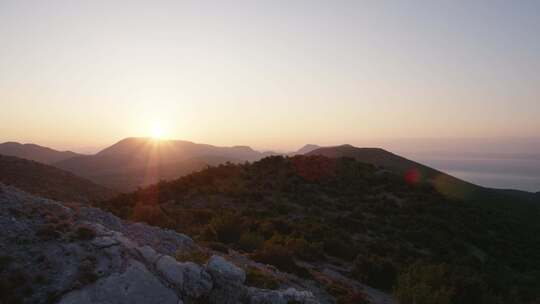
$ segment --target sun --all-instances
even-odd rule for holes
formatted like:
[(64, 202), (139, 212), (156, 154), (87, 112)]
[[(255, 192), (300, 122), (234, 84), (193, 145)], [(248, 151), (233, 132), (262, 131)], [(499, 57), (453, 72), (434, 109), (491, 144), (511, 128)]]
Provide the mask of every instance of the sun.
[(151, 126), (150, 135), (153, 139), (163, 139), (165, 136), (164, 128), (159, 124), (154, 124)]

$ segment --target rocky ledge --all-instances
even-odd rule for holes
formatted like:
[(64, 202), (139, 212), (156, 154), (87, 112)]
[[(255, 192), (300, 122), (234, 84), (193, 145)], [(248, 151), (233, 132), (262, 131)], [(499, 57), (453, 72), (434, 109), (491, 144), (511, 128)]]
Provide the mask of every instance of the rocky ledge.
[(223, 256), (212, 255), (207, 262), (202, 264), (191, 261), (177, 261), (173, 256), (179, 252), (197, 250), (198, 246), (187, 236), (169, 230), (165, 230), (139, 223), (129, 223), (101, 210), (79, 205), (69, 205), (31, 195), (0, 183), (0, 226), (2, 230), (0, 237), (0, 303), (43, 303), (80, 304), (101, 303), (129, 304), (230, 303), (318, 303), (312, 293), (291, 288), (280, 290), (268, 290), (245, 286), (246, 273)]

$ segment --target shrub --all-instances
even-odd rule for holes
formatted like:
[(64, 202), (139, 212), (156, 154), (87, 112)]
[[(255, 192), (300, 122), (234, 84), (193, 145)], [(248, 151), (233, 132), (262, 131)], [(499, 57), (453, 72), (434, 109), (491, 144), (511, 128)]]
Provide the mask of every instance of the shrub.
[(94, 229), (90, 226), (86, 225), (80, 225), (76, 230), (76, 231), (75, 235), (77, 239), (82, 240), (89, 240), (93, 239), (96, 235), (96, 233)]
[(140, 202), (135, 205), (132, 212), (131, 219), (138, 222), (145, 222), (151, 225), (155, 225), (165, 227), (173, 227), (174, 223), (163, 211), (159, 205), (155, 204), (148, 203), (144, 203)]
[(29, 280), (27, 274), (20, 269), (17, 268), (7, 272), (0, 273), (0, 303), (11, 303), (15, 304), (18, 303), (23, 303), (23, 299), (22, 294), (29, 296), (33, 292), (29, 285)]
[(274, 266), (281, 270), (294, 273), (297, 269), (297, 266), (294, 261), (292, 257), (292, 253), (288, 249), (283, 246), (269, 242), (266, 242), (263, 248), (259, 250), (257, 250), (253, 256), (254, 260), (263, 263), (269, 264)]
[(77, 279), (75, 283), (79, 286), (83, 286), (95, 282), (98, 278), (97, 274), (95, 273), (96, 265), (95, 257), (91, 257), (91, 258), (85, 260), (80, 263), (77, 276)]
[(262, 271), (254, 267), (248, 267), (246, 270), (246, 285), (249, 286), (266, 289), (270, 289), (275, 290), (279, 288), (279, 284), (278, 280), (273, 277), (269, 274)]
[(252, 252), (258, 249), (263, 245), (264, 241), (264, 237), (260, 234), (256, 232), (247, 232), (241, 235), (239, 242), (238, 240), (238, 247), (243, 250), (247, 252)]
[(176, 260), (180, 262), (193, 262), (199, 264), (204, 264), (208, 261), (209, 257), (209, 255), (205, 252), (197, 248), (190, 250), (177, 250), (175, 256)]
[(394, 290), (394, 296), (400, 304), (453, 304), (452, 298), (454, 294), (454, 290), (448, 286), (449, 278), (449, 271), (447, 265), (429, 265), (425, 266), (419, 265), (413, 265), (398, 277), (396, 288)]
[(211, 242), (203, 242), (202, 245), (211, 249), (217, 251), (224, 253), (228, 253), (229, 249), (230, 248), (226, 246), (228, 245), (222, 244), (224, 243), (209, 241)]
[(56, 230), (56, 226), (52, 224), (46, 224), (44, 225), (43, 225), (37, 230), (36, 235), (40, 238), (44, 240), (50, 240), (58, 238), (61, 234)]
[(371, 303), (371, 302), (365, 294), (361, 292), (357, 291), (353, 291), (351, 292), (345, 296), (339, 299), (338, 304), (367, 304)]
[(391, 289), (396, 279), (396, 269), (392, 262), (389, 259), (377, 256), (368, 256), (358, 255), (353, 264), (353, 276), (354, 276), (361, 281), (371, 286), (387, 290)]
[(356, 251), (353, 245), (352, 247), (350, 243), (346, 243), (341, 240), (335, 239), (329, 239), (324, 242), (324, 251), (328, 254), (332, 256), (341, 258), (347, 260), (353, 260), (356, 255)]
[(244, 227), (242, 219), (238, 217), (231, 214), (223, 214), (225, 215), (220, 215), (213, 218), (210, 223), (210, 228), (215, 232), (216, 240), (227, 244), (230, 243), (234, 243), (238, 242), (243, 231)]
[(1, 255), (0, 256), (0, 272), (5, 271), (3, 270), (13, 262), (13, 258), (11, 256)]
[(287, 239), (285, 246), (293, 253), (295, 257), (308, 261), (313, 261), (318, 259), (322, 259), (324, 256), (321, 243), (311, 243), (307, 241), (302, 237), (298, 238), (291, 238)]

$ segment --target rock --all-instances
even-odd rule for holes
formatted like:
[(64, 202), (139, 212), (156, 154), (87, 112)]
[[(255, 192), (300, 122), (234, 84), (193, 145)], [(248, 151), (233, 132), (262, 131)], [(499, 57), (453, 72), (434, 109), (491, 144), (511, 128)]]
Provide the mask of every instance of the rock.
[(151, 273), (140, 263), (131, 259), (125, 272), (120, 274), (113, 274), (79, 290), (73, 291), (67, 294), (60, 300), (59, 304), (100, 304), (104, 303), (127, 304), (179, 304), (179, 297), (171, 290), (166, 287)]
[(293, 302), (297, 303), (314, 304), (319, 302), (314, 298), (314, 297), (312, 293), (308, 291), (299, 291), (293, 288), (289, 288), (284, 291), (282, 291), (282, 293), (284, 297), (287, 301), (288, 303)]
[(137, 252), (141, 255), (146, 262), (150, 264), (154, 264), (161, 256), (151, 247), (146, 245), (145, 246), (141, 246), (136, 248)]
[(226, 285), (234, 283), (244, 284), (246, 277), (245, 271), (240, 268), (229, 262), (220, 256), (214, 255), (210, 259), (207, 265), (207, 268), (218, 284), (219, 285)]
[(91, 244), (99, 248), (104, 248), (113, 246), (119, 244), (119, 242), (113, 238), (108, 236), (104, 236), (100, 237), (96, 237), (91, 243), (93, 243)]
[(156, 262), (156, 268), (164, 277), (170, 283), (182, 294), (191, 298), (198, 298), (209, 293), (213, 286), (212, 277), (200, 266), (194, 263), (189, 262), (185, 263), (180, 263), (170, 256), (163, 256)]
[(221, 304), (236, 304), (246, 295), (246, 288), (243, 284), (246, 278), (245, 271), (229, 262), (220, 256), (215, 255), (212, 256), (207, 264), (207, 269), (214, 279), (215, 288), (210, 295), (210, 303)]
[(287, 304), (287, 302), (282, 294), (276, 291), (265, 291), (254, 288), (249, 288), (249, 299), (248, 303), (251, 304)]
[(284, 290), (266, 290), (255, 288), (249, 288), (248, 295), (248, 303), (253, 304), (282, 304), (293, 303), (314, 304), (319, 303), (315, 298), (311, 292), (303, 291), (299, 291), (293, 288), (291, 288)]
[[(44, 299), (59, 299), (61, 304), (79, 303), (84, 304), (118, 304), (159, 303), (170, 304), (197, 303), (231, 304), (246, 303), (285, 303), (289, 301), (310, 304), (310, 294), (295, 290), (273, 291), (245, 287), (246, 275), (242, 269), (220, 256), (213, 255), (204, 267), (191, 262), (179, 262), (170, 256), (178, 250), (190, 250), (198, 246), (188, 237), (170, 230), (165, 230), (143, 224), (136, 224), (123, 221), (110, 214), (95, 208), (81, 207), (81, 214), (65, 207), (61, 203), (32, 196), (17, 189), (0, 184), (0, 226), (2, 230), (0, 237), (0, 252), (21, 265), (33, 265), (22, 269), (27, 277), (46, 278), (46, 280), (28, 280), (11, 293), (26, 304), (43, 303)], [(95, 238), (67, 238), (81, 225), (90, 225), (95, 231)], [(57, 232), (58, 236), (44, 239), (37, 232), (45, 227)], [(33, 294), (26, 293), (26, 287), (32, 288)]]

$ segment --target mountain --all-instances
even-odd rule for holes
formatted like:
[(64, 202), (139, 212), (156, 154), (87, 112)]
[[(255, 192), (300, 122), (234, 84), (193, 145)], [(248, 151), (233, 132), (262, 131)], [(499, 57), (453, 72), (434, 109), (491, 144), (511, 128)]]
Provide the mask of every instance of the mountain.
[(124, 221), (106, 212), (83, 205), (49, 200), (37, 197), (0, 183), (0, 276), (0, 303), (26, 303), (31, 304), (54, 303), (64, 304), (75, 303), (97, 304), (110, 303), (124, 304), (233, 303), (267, 303), (271, 304), (288, 303), (310, 304), (325, 303), (316, 299), (313, 292), (321, 292), (310, 283), (296, 277), (286, 277), (267, 266), (259, 265), (244, 257), (241, 261), (230, 255), (199, 246), (189, 236), (139, 223)]
[(99, 201), (110, 198), (117, 193), (104, 187), (96, 184), (67, 172), (54, 167), (37, 162), (11, 156), (6, 156), (0, 155), (0, 183), (15, 186), (28, 192), (52, 199), (66, 201), (89, 202)]
[(307, 144), (295, 152), (291, 153), (293, 155), (297, 155), (306, 154), (314, 150), (319, 149), (322, 147), (315, 145), (311, 144)]
[[(530, 303), (540, 299), (540, 239), (531, 236), (540, 235), (540, 204), (530, 204), (506, 193), (485, 189), (486, 196), (476, 197), (477, 201), (447, 195), (435, 180), (440, 178), (478, 189), (482, 188), (448, 176), (437, 177), (438, 171), (380, 149), (359, 149), (349, 145), (312, 151), (313, 155), (299, 155), (292, 157), (272, 156), (250, 164), (228, 164), (207, 168), (172, 181), (164, 182), (103, 202), (98, 205), (122, 218), (149, 223), (185, 233), (201, 243), (228, 252), (237, 252), (260, 263), (273, 265), (281, 271), (308, 279), (324, 286), (337, 303), (366, 303), (365, 298), (378, 299), (372, 303), (392, 303), (389, 293), (393, 292), (395, 303), (411, 303), (419, 295), (438, 295), (436, 300), (421, 303), (475, 303), (479, 304)], [(420, 175), (407, 173), (412, 169), (421, 171), (428, 177), (425, 182)]]
[(204, 144), (200, 144), (187, 141), (177, 140), (157, 140), (150, 138), (127, 138), (97, 153), (96, 156), (129, 156), (134, 159), (152, 160), (156, 160), (164, 162), (176, 162), (195, 157), (206, 156), (216, 156), (245, 161), (253, 161), (261, 158), (263, 154), (252, 149), (246, 146), (220, 147)]
[(6, 142), (1, 144), (0, 145), (0, 154), (9, 156), (13, 156), (26, 159), (32, 160), (43, 163), (48, 164), (54, 163), (74, 157), (81, 155), (74, 152), (68, 151), (59, 151), (49, 148), (33, 144), (22, 144), (15, 142)]
[(262, 153), (245, 146), (221, 147), (178, 140), (157, 140), (149, 138), (127, 138), (93, 155), (86, 155), (74, 157), (55, 163), (56, 167), (72, 172), (77, 175), (87, 178), (97, 183), (122, 191), (130, 191), (138, 187), (154, 183), (162, 179), (169, 179), (178, 177), (201, 169), (208, 165), (213, 165), (226, 162), (232, 162), (237, 163), (257, 160), (269, 155), (269, 153)]
[(320, 148), (307, 153), (307, 155), (320, 155), (331, 158), (348, 157), (353, 158), (361, 162), (371, 164), (388, 170), (401, 177), (410, 184), (430, 184), (442, 194), (450, 198), (462, 199), (470, 201), (474, 201), (489, 202), (494, 205), (500, 205), (504, 208), (509, 201), (516, 200), (522, 203), (540, 203), (539, 197), (529, 192), (515, 190), (493, 189), (479, 186), (459, 179), (440, 171), (397, 155), (380, 148), (360, 148), (349, 145), (342, 145), (340, 146)]

